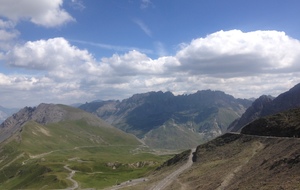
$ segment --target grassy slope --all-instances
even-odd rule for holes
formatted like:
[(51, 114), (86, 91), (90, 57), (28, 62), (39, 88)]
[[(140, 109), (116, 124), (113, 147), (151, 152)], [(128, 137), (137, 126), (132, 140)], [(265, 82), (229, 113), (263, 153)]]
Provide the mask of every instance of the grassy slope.
[[(67, 121), (43, 126), (35, 122), (28, 122), (23, 128), (22, 132), (11, 140), (7, 141), (1, 145), (0, 154), (0, 189), (55, 189), (64, 188), (72, 186), (72, 182), (66, 179), (70, 172), (63, 168), (66, 165), (77, 171), (73, 179), (78, 181), (81, 188), (89, 188), (93, 187), (100, 188), (111, 185), (113, 185), (117, 182), (140, 177), (152, 169), (165, 160), (169, 156), (157, 156), (141, 151), (142, 147), (139, 141), (134, 137), (116, 129), (109, 127), (98, 127), (89, 125), (87, 121), (82, 120)], [(148, 166), (138, 168), (130, 167), (127, 165), (143, 161), (147, 163), (152, 163)], [(116, 169), (106, 164), (108, 163), (115, 163)]]

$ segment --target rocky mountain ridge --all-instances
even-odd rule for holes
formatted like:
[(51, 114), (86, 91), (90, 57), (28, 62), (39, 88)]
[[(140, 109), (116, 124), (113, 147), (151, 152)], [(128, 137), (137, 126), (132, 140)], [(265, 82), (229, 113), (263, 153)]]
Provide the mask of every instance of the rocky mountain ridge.
[(245, 112), (241, 117), (229, 125), (228, 130), (228, 131), (237, 132), (241, 130), (245, 125), (253, 121), (258, 118), (274, 114), (290, 109), (300, 107), (300, 83), (299, 83), (289, 90), (281, 94), (275, 98), (273, 98), (269, 96), (264, 95), (259, 98), (253, 102), (253, 103)]
[[(114, 126), (127, 132), (131, 133), (144, 140), (147, 145), (156, 148), (162, 148), (173, 149), (191, 147), (215, 137), (225, 132), (229, 124), (235, 119), (241, 116), (252, 101), (244, 99), (236, 99), (232, 96), (220, 91), (204, 90), (193, 94), (176, 96), (169, 92), (151, 92), (140, 94), (136, 94), (129, 98), (121, 101), (107, 101), (86, 103), (79, 107), (79, 108), (92, 113), (103, 119)], [(175, 139), (181, 139), (180, 143)]]
[(63, 105), (51, 104), (47, 104), (43, 103), (35, 107), (26, 107), (22, 109), (5, 120), (0, 126), (0, 143), (2, 142), (10, 136), (17, 131), (21, 129), (24, 124), (29, 121), (34, 121), (42, 125), (45, 125), (51, 123), (56, 123), (65, 120), (78, 120), (82, 118), (86, 118), (90, 124), (99, 125), (98, 123), (105, 123), (99, 119), (99, 118), (81, 110), (67, 106)]

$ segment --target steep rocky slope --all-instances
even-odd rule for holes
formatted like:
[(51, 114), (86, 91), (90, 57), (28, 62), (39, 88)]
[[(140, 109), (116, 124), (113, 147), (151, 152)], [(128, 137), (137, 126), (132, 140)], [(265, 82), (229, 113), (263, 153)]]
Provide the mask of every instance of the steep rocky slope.
[(263, 109), (271, 103), (273, 99), (272, 97), (264, 95), (262, 95), (252, 103), (252, 104), (245, 112), (242, 116), (231, 123), (228, 127), (227, 131), (229, 131), (236, 132), (241, 130), (241, 126), (243, 126), (256, 119), (260, 117), (262, 114)]
[(241, 115), (252, 102), (244, 99), (237, 99), (220, 91), (203, 90), (194, 94), (174, 96), (171, 92), (152, 92), (141, 94), (136, 94), (129, 98), (121, 101), (110, 101), (87, 103), (81, 106), (80, 108), (93, 113), (113, 125), (127, 132), (131, 133), (144, 140), (147, 145), (155, 148), (178, 149), (190, 147), (194, 147), (199, 144), (217, 136), (225, 132), (229, 124), (235, 119), (241, 116)]
[(240, 118), (231, 123), (228, 128), (228, 131), (236, 132), (241, 131), (242, 127), (258, 118), (265, 116), (274, 114), (283, 111), (294, 108), (300, 107), (300, 82), (288, 91), (281, 94), (277, 97), (273, 99), (272, 97), (268, 96), (262, 96), (255, 101), (253, 103)]

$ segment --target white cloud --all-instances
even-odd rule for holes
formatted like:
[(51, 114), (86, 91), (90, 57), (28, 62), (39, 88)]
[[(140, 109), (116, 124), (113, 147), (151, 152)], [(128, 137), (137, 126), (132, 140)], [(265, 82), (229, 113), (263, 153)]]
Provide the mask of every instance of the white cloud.
[(11, 21), (5, 21), (1, 19), (0, 20), (0, 28), (5, 29), (10, 28), (14, 28), (15, 27), (15, 23)]
[(166, 56), (168, 54), (166, 49), (165, 48), (163, 43), (159, 41), (158, 41), (154, 43), (157, 53), (159, 56)]
[(84, 4), (82, 0), (72, 0), (71, 3), (71, 5), (74, 9), (82, 11), (83, 10), (87, 7), (84, 6)]
[(120, 52), (127, 52), (132, 50), (136, 50), (140, 52), (149, 54), (153, 54), (153, 51), (149, 49), (143, 49), (135, 47), (123, 46), (107, 44), (101, 43), (92, 42), (88, 41), (76, 40), (73, 40), (73, 39), (69, 41), (73, 42), (88, 45), (97, 47), (103, 49), (114, 50)]
[(47, 40), (41, 40), (32, 42), (30, 41), (22, 45), (15, 46), (12, 50), (8, 52), (7, 56), (8, 64), (15, 67), (21, 67), (26, 69), (41, 70), (58, 70), (65, 69), (74, 68), (82, 63), (93, 61), (93, 57), (85, 50), (81, 50), (74, 46), (71, 46), (68, 41), (63, 38), (55, 38)]
[(245, 33), (238, 30), (232, 30), (230, 31), (222, 31), (211, 34), (204, 38), (195, 39), (187, 46), (178, 52), (176, 56), (182, 65), (180, 69), (184, 70), (190, 74), (205, 74), (216, 75), (220, 77), (234, 77), (279, 72), (297, 67), (297, 63), (299, 60), (300, 42), (287, 36), (284, 32), (272, 31), (257, 31)]
[(0, 16), (4, 17), (8, 19), (16, 22), (20, 20), (29, 20), (34, 23), (46, 27), (52, 27), (59, 26), (63, 24), (74, 20), (74, 18), (62, 8), (63, 0), (20, 0), (16, 3), (15, 1), (9, 0), (0, 0)]
[(141, 0), (141, 4), (140, 7), (141, 9), (145, 9), (149, 7), (149, 6), (153, 6), (153, 2), (152, 4), (151, 0)]
[(150, 29), (148, 27), (142, 20), (138, 19), (133, 19), (133, 22), (137, 24), (144, 32), (144, 33), (150, 37), (152, 37), (152, 33)]
[[(12, 46), (12, 43), (13, 45), (15, 39), (17, 39), (20, 34), (19, 31), (18, 31), (14, 29), (15, 25), (15, 23), (11, 21), (5, 21), (1, 19), (0, 20), (0, 51), (5, 51), (9, 50)], [(0, 52), (0, 61), (2, 58), (1, 54), (3, 54), (4, 53)]]
[(10, 32), (6, 30), (1, 30), (0, 28), (0, 41), (9, 41), (16, 38), (19, 34), (19, 32), (15, 31), (10, 31)]
[(102, 62), (107, 64), (108, 65), (114, 70), (116, 75), (122, 75), (120, 76), (126, 75), (128, 76), (140, 74), (142, 75), (147, 74), (158, 74), (162, 72), (163, 72), (162, 64), (149, 58), (147, 55), (134, 50), (127, 53), (121, 56), (117, 54), (114, 55), (110, 58), (106, 58), (102, 59)]
[[(21, 68), (17, 74), (11, 75), (0, 74), (0, 93), (4, 98), (0, 101), (0, 105), (10, 102), (20, 105), (44, 102), (65, 103), (83, 102), (95, 99), (124, 99), (136, 93), (160, 90), (164, 91), (169, 90), (176, 94), (189, 93), (204, 89), (221, 90), (237, 97), (257, 97), (263, 94), (270, 94), (275, 96), (287, 90), (300, 81), (300, 58), (300, 42), (287, 36), (285, 33), (276, 31), (265, 31), (245, 32), (235, 30), (231, 31), (220, 31), (199, 39), (195, 39), (185, 45), (173, 56), (164, 56), (154, 59), (139, 51), (132, 51), (122, 54), (115, 54), (97, 61), (87, 50), (82, 50), (72, 45), (65, 38), (57, 38), (28, 42), (14, 47), (6, 56), (7, 65), (16, 68)], [(29, 74), (23, 70), (31, 71), (34, 75)]]

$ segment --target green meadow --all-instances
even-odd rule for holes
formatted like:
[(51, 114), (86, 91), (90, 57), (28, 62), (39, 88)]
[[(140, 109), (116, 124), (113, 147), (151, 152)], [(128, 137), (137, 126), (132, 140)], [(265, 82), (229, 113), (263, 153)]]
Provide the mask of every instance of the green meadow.
[(93, 188), (100, 189), (120, 183), (132, 179), (141, 178), (167, 160), (172, 155), (157, 155), (151, 150), (143, 145), (133, 136), (116, 129), (109, 126), (101, 126), (91, 125), (86, 119), (66, 121), (50, 124), (44, 126), (32, 121), (28, 122), (21, 131), (0, 145), (0, 189), (62, 189), (71, 187), (75, 184), (68, 178), (71, 172), (64, 167), (67, 167), (75, 171), (75, 175), (71, 178), (76, 181), (80, 188)]

